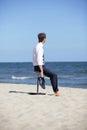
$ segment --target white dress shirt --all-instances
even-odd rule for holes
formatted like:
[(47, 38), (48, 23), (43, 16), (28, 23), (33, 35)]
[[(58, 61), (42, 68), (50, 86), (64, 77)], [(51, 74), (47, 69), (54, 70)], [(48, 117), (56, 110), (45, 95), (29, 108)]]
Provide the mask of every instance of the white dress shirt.
[(33, 54), (33, 65), (36, 66), (40, 65), (44, 65), (44, 53), (43, 44), (44, 43), (40, 42), (34, 47)]

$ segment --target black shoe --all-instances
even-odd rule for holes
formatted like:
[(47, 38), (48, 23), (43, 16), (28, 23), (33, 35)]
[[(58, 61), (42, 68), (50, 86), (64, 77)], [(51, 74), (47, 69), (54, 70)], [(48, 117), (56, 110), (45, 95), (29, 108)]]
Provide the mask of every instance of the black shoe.
[(45, 88), (45, 79), (42, 77), (38, 77), (39, 84), (44, 90)]

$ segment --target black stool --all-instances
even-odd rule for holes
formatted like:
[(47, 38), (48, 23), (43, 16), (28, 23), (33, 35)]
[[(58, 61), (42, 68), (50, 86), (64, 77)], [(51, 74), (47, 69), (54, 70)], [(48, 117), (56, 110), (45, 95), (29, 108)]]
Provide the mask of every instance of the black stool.
[(35, 74), (37, 75), (37, 93), (39, 93), (39, 81), (40, 73), (36, 71), (35, 70)]
[[(35, 71), (36, 74), (37, 74), (37, 94), (39, 94), (39, 86), (41, 86), (42, 88), (45, 89), (45, 80), (44, 79), (41, 79), (40, 72), (37, 72)], [(41, 82), (42, 81), (42, 83), (44, 83), (42, 87)], [(42, 80), (40, 81), (40, 80)]]

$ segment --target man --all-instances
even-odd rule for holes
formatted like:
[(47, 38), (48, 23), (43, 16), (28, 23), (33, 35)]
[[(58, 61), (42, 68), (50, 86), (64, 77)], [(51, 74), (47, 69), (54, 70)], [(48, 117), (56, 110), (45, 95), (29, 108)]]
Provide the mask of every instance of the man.
[(44, 78), (44, 75), (50, 78), (51, 83), (55, 96), (60, 96), (60, 95), (58, 87), (58, 83), (57, 74), (56, 74), (45, 67), (44, 56), (44, 51), (43, 46), (46, 41), (46, 34), (44, 33), (39, 33), (38, 36), (38, 42), (33, 51), (33, 59), (34, 71), (40, 72), (41, 73), (41, 77)]

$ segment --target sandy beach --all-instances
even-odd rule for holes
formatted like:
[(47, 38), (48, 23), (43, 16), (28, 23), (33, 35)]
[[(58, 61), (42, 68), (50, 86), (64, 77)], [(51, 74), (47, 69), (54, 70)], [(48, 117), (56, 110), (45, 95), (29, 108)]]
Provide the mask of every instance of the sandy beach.
[(87, 130), (87, 89), (75, 88), (69, 88), (59, 87), (62, 94), (62, 96), (58, 97), (54, 96), (51, 86), (49, 87), (47, 86), (45, 90), (42, 90), (40, 87), (40, 92), (42, 93), (46, 93), (46, 95), (31, 95), (31, 91), (32, 93), (36, 93), (36, 86), (32, 85), (12, 84), (6, 84), (0, 83), (0, 130)]

